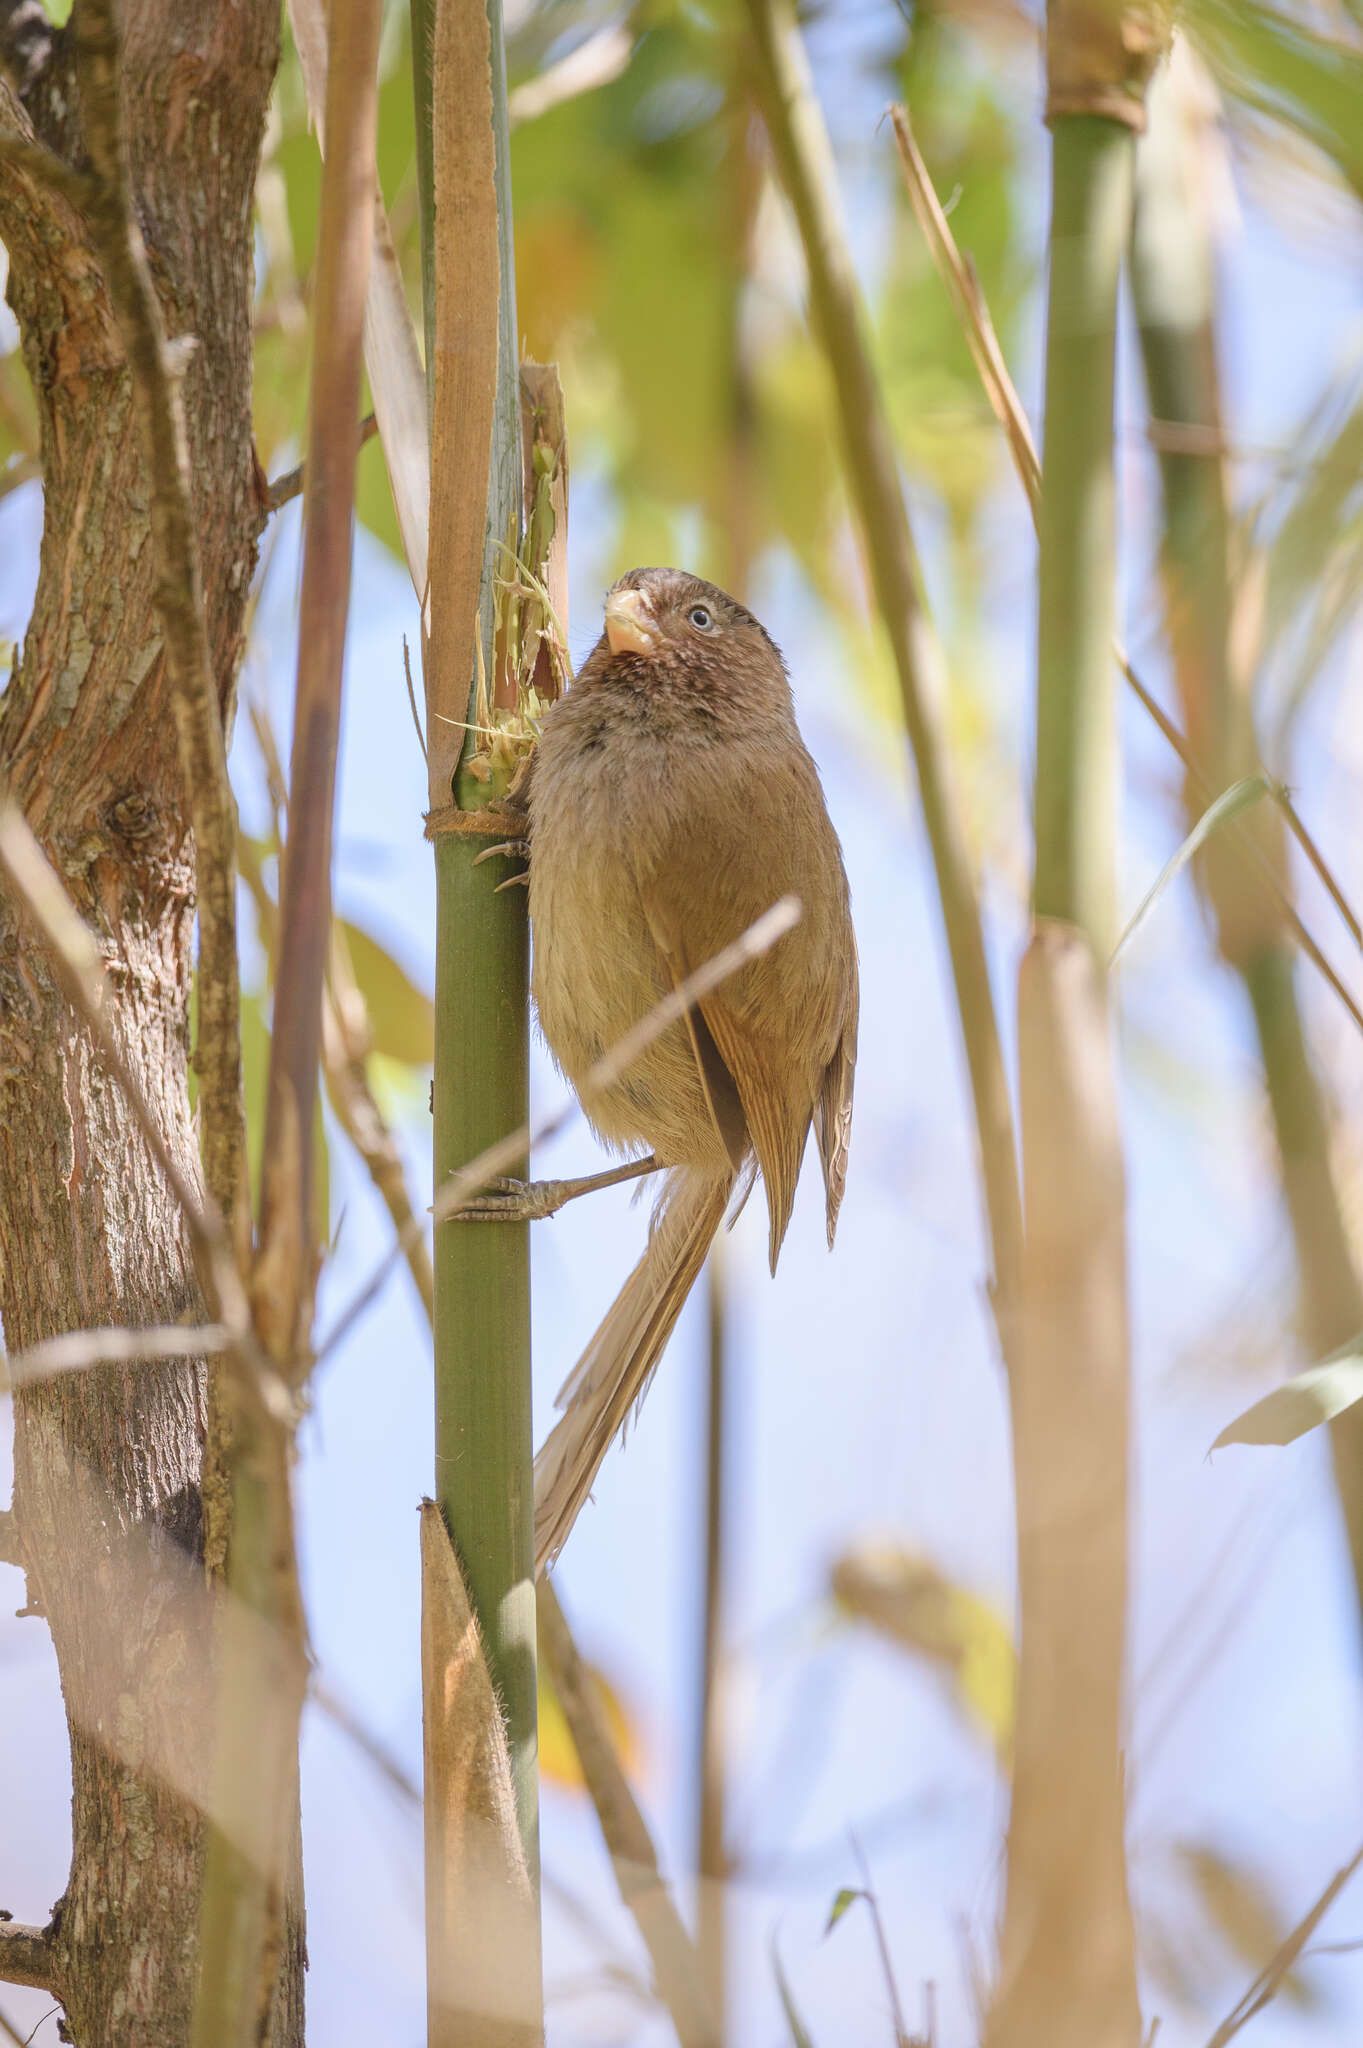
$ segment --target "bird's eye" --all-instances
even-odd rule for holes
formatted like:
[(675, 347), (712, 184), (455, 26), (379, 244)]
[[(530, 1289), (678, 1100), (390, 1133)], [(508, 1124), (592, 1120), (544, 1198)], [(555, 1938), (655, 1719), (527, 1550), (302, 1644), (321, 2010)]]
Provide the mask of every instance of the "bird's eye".
[(703, 605), (696, 605), (691, 608), (687, 615), (689, 622), (700, 630), (707, 631), (711, 629), (714, 623), (712, 615), (708, 608)]

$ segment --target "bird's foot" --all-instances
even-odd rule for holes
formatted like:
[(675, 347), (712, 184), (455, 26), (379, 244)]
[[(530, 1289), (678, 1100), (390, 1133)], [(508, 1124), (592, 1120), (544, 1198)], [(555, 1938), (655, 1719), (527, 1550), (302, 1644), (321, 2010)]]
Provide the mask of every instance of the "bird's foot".
[(658, 1171), (658, 1162), (651, 1156), (576, 1179), (526, 1182), (511, 1178), (495, 1179), (451, 1214), (454, 1221), (529, 1222), (546, 1219), (572, 1199)]
[[(528, 863), (531, 849), (529, 841), (523, 838), (508, 840), (491, 845), (481, 851), (474, 860), (472, 865), (476, 866), (488, 859), (498, 855), (519, 858)], [(529, 872), (523, 872), (509, 878), (496, 886), (493, 893), (499, 893), (508, 888), (529, 885)]]
[(502, 1176), (491, 1181), (478, 1193), (452, 1213), (452, 1221), (515, 1222), (532, 1222), (550, 1217), (579, 1190), (577, 1183), (570, 1181), (527, 1182)]

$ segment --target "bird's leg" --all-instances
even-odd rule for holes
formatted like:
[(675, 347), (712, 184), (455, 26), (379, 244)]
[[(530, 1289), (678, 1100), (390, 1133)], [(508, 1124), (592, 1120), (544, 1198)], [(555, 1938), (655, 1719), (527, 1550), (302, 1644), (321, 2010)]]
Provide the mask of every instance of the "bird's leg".
[(659, 1171), (661, 1165), (651, 1153), (643, 1158), (591, 1175), (569, 1180), (526, 1182), (508, 1178), (495, 1179), (452, 1214), (453, 1221), (530, 1222), (550, 1217), (570, 1199)]
[[(508, 840), (491, 845), (481, 851), (471, 863), (475, 866), (496, 855), (505, 855), (519, 858), (528, 864), (531, 849), (529, 841), (523, 838)], [(527, 871), (512, 876), (497, 886), (492, 893), (499, 893), (508, 888), (516, 886), (529, 886), (529, 875)]]

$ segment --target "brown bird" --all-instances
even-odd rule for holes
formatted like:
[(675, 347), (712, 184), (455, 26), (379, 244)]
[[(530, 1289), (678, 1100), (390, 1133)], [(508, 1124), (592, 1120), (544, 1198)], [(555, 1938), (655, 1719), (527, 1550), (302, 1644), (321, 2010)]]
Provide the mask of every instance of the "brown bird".
[(762, 626), (740, 603), (708, 583), (671, 568), (638, 568), (623, 577), (606, 599), (604, 631), (570, 692), (546, 714), (528, 789), (534, 999), (542, 1032), (561, 1070), (580, 1092), (588, 1069), (677, 984), (734, 940), (782, 895), (799, 897), (803, 918), (763, 957), (744, 966), (665, 1032), (586, 1113), (607, 1146), (651, 1156), (601, 1180), (667, 1168), (645, 1252), (558, 1397), (564, 1412), (536, 1459), (536, 1554), (540, 1569), (557, 1556), (608, 1449), (646, 1388), (740, 1179), (764, 1178), (773, 1272), (787, 1226), (809, 1127), (814, 1123), (823, 1169), (830, 1246), (843, 1193), (850, 1131), (858, 1012), (857, 958), (844, 865), (813, 762), (798, 733), (784, 661)]

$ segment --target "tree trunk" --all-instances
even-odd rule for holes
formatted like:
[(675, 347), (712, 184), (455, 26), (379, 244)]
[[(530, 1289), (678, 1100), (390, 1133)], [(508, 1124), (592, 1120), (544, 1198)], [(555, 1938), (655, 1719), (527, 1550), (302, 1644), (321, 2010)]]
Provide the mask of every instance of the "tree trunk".
[[(104, 1367), (16, 1392), (16, 1516), (31, 1592), (53, 1632), (71, 1733), (74, 1841), (70, 1881), (48, 1932), (49, 1986), (65, 2005), (72, 2036), (89, 2048), (182, 2048), (190, 2033), (198, 1947), (199, 1864), (211, 1660), (202, 1563), (206, 1369), (197, 1362)], [(39, 585), (21, 660), (0, 705), (0, 771), (104, 948), (112, 1025), (181, 1163), (199, 1172), (186, 1084), (195, 869), (154, 596), (158, 571), (150, 527), (150, 490), (120, 336), (78, 216), (40, 182), (0, 161), (0, 234), (10, 254), (9, 292), (41, 418), (45, 506)], [(169, 336), (193, 338), (184, 375), (192, 480), (209, 634), (225, 718), (229, 713), (265, 500), (251, 444), (252, 195), (263, 121), (279, 48), (275, 0), (145, 0), (125, 12), (123, 83), (132, 186)], [(203, 1313), (185, 1229), (119, 1093), (95, 1063), (30, 936), (0, 903), (0, 1306), (11, 1351), (81, 1326), (162, 1324)], [(66, 34), (45, 35), (20, 100), (0, 85), (0, 135), (29, 132), (73, 164), (82, 162), (74, 65)], [(270, 2037), (276, 2048), (302, 2041), (302, 1919), (294, 1920)], [(0, 6), (0, 39), (21, 10)]]

